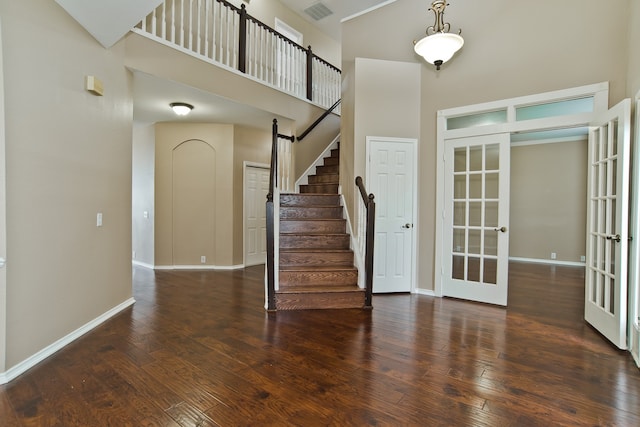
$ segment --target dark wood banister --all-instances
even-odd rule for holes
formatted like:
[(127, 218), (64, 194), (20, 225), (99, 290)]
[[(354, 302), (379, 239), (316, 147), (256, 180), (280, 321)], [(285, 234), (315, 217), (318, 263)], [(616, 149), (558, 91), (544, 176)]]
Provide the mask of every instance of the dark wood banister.
[(275, 290), (275, 232), (274, 199), (274, 193), (277, 186), (277, 177), (278, 173), (277, 169), (278, 161), (277, 157), (278, 151), (277, 152), (278, 139), (285, 139), (293, 142), (295, 137), (278, 133), (277, 119), (274, 118), (272, 126), (272, 145), (269, 184), (269, 190), (267, 195), (266, 208), (266, 225), (267, 229), (266, 233), (267, 255), (267, 311), (276, 311)]
[(367, 193), (361, 177), (359, 176), (355, 178), (355, 183), (359, 191), (366, 209), (366, 230), (365, 253), (365, 304), (364, 308), (372, 309), (373, 268), (375, 227), (375, 209), (374, 194), (367, 194)]
[(246, 56), (247, 40), (246, 38), (247, 20), (251, 21), (262, 28), (278, 37), (295, 48), (300, 50), (306, 52), (306, 98), (312, 102), (313, 94), (312, 86), (313, 78), (313, 61), (314, 59), (337, 72), (341, 74), (341, 70), (327, 61), (312, 52), (311, 46), (305, 48), (252, 16), (246, 10), (246, 5), (242, 4), (240, 8), (237, 7), (225, 0), (215, 0), (239, 15), (238, 53), (238, 71), (246, 74)]
[(321, 116), (296, 138), (298, 142), (303, 139), (325, 118), (340, 104), (341, 100), (342, 99), (338, 99), (335, 103), (324, 112)]

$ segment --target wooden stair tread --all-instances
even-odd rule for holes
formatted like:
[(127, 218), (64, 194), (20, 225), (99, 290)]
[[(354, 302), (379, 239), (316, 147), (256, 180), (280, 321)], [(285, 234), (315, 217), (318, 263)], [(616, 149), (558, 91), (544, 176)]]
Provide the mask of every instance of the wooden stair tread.
[(364, 289), (360, 288), (356, 285), (338, 286), (334, 286), (319, 285), (315, 286), (288, 286), (284, 289), (280, 289), (276, 292), (279, 294), (285, 294), (302, 293), (306, 294), (313, 293), (330, 293), (334, 294), (337, 293), (360, 292), (364, 292)]
[(340, 249), (338, 248), (334, 249), (312, 248), (280, 248), (280, 252), (294, 252), (317, 253), (333, 253), (337, 252), (344, 253), (349, 253), (353, 251), (350, 249)]
[(289, 266), (281, 266), (279, 270), (281, 271), (294, 272), (319, 271), (327, 272), (340, 271), (357, 271), (356, 266), (344, 265), (329, 266), (323, 265), (306, 265), (302, 266), (294, 265)]

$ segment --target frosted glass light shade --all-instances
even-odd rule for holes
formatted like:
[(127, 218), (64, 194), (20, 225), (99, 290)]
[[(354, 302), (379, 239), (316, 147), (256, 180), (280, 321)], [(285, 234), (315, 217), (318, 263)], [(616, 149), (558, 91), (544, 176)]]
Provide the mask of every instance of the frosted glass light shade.
[(184, 116), (190, 113), (193, 108), (193, 106), (189, 104), (185, 103), (171, 103), (170, 106), (176, 115), (183, 116)]
[(428, 63), (435, 64), (441, 60), (440, 64), (446, 62), (451, 59), (454, 54), (463, 46), (464, 40), (460, 35), (456, 34), (439, 32), (423, 38), (416, 43), (414, 47), (415, 52), (424, 58)]

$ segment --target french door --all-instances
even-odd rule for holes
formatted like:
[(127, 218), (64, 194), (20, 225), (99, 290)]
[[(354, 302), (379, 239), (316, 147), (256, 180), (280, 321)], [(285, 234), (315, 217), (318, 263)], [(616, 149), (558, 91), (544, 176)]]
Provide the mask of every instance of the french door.
[(626, 99), (596, 119), (590, 126), (589, 137), (587, 231), (587, 240), (586, 244), (587, 262), (585, 277), (585, 320), (594, 327), (615, 345), (622, 349), (627, 349), (627, 293), (629, 185), (630, 167), (629, 163), (630, 145), (630, 100)]
[(445, 140), (445, 188), (444, 237), (443, 296), (447, 296), (505, 306), (507, 302), (508, 282), (509, 208), (510, 156), (510, 135), (506, 133)]

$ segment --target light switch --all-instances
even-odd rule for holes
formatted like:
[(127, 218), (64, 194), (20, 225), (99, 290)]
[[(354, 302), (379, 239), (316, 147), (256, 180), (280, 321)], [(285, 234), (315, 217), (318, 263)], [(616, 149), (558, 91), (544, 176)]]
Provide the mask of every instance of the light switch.
[(148, 211), (143, 211), (143, 217), (144, 219), (148, 219), (149, 216)]
[(97, 227), (101, 227), (103, 224), (103, 214), (100, 212), (97, 213), (97, 218), (96, 223)]

